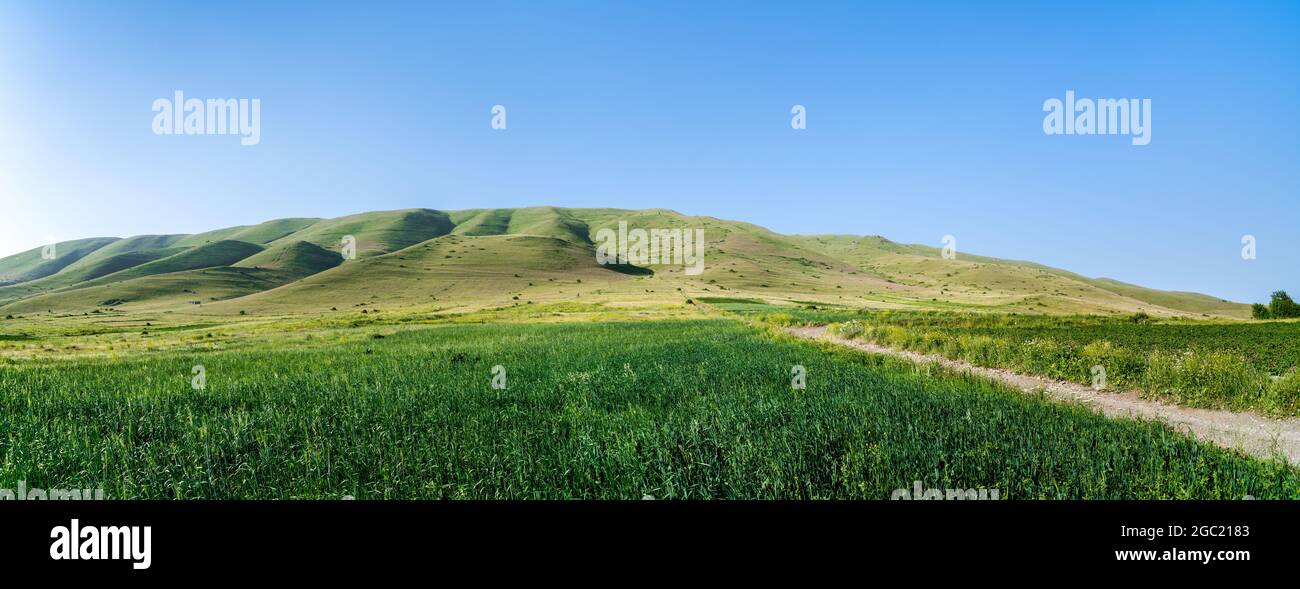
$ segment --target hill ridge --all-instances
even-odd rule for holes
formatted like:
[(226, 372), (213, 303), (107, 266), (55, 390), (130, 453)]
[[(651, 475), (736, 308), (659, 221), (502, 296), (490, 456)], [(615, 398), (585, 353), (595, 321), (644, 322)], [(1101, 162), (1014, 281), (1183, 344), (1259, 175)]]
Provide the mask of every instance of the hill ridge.
[[(22, 273), (23, 281), (0, 287), (0, 307), (30, 308), (31, 299), (70, 305), (59, 310), (85, 313), (88, 298), (43, 296), (164, 274), (172, 278), (142, 284), (175, 289), (179, 279), (211, 280), (219, 274), (227, 297), (283, 312), (317, 312), (376, 301), (392, 306), (434, 306), (460, 309), (582, 299), (618, 305), (682, 303), (695, 296), (745, 298), (797, 305), (813, 304), (855, 308), (903, 308), (1060, 314), (1145, 312), (1153, 315), (1246, 318), (1249, 307), (1200, 293), (1156, 290), (1108, 278), (1092, 278), (1027, 260), (1009, 260), (961, 252), (955, 260), (944, 259), (939, 248), (921, 244), (903, 244), (878, 235), (784, 235), (747, 222), (688, 215), (669, 209), (572, 208), (548, 206), (447, 210), (416, 208), (366, 212), (332, 218), (287, 218), (193, 234), (98, 238), (68, 242), (75, 258), (57, 267), (41, 265), (30, 250), (0, 260), (0, 268)], [(594, 263), (594, 236), (601, 229), (616, 229), (621, 221), (634, 228), (699, 228), (705, 230), (707, 246), (704, 274), (692, 277), (671, 264), (642, 268), (608, 268)], [(138, 300), (171, 300), (170, 293), (137, 293)], [(203, 268), (226, 268), (219, 273), (174, 275)], [(328, 298), (329, 291), (349, 294)]]

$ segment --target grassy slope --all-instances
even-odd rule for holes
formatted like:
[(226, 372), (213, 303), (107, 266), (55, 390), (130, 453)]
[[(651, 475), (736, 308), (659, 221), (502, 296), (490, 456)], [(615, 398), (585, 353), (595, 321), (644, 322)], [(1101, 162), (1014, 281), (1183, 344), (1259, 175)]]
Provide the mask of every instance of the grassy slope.
[(802, 236), (804, 242), (888, 279), (914, 287), (936, 299), (1019, 312), (1086, 313), (1120, 313), (1145, 312), (1155, 315), (1206, 315), (1239, 318), (1248, 317), (1248, 306), (1194, 293), (1160, 291), (1103, 279), (1094, 279), (1035, 263), (959, 253), (954, 260), (944, 260), (938, 248), (912, 244), (898, 244), (877, 236)]
[(99, 249), (115, 242), (119, 238), (89, 238), (55, 243), (54, 259), (47, 260), (42, 257), (44, 248), (36, 248), (0, 259), (0, 285), (20, 283), (52, 275)]
[(355, 260), (277, 289), (213, 307), (204, 311), (235, 312), (236, 308), (258, 313), (322, 312), (335, 308), (347, 310), (363, 306), (388, 308), (419, 305), (444, 307), (475, 300), (479, 305), (525, 303), (526, 297), (517, 302), (513, 298), (530, 290), (529, 283), (557, 297), (573, 297), (580, 291), (580, 280), (590, 285), (627, 280), (627, 276), (597, 265), (589, 248), (556, 238), (529, 236), (481, 236), (449, 235), (387, 254)]
[(456, 226), (452, 233), (458, 235), (480, 236), (485, 235), (500, 235), (508, 233), (510, 221), (514, 211), (510, 209), (492, 209), (490, 210), (459, 211), (451, 217)]
[(580, 244), (590, 244), (590, 239), (588, 225), (568, 210), (554, 207), (529, 207), (531, 208), (514, 209), (509, 216), (506, 233), (514, 235), (533, 235), (551, 237)]
[(335, 267), (343, 262), (343, 258), (338, 252), (330, 251), (305, 241), (279, 241), (262, 251), (238, 262), (235, 266), (265, 268), (283, 270), (302, 277), (308, 276)]
[[(103, 301), (120, 299), (128, 302), (151, 301), (171, 301), (180, 303), (188, 300), (187, 291), (196, 291), (205, 280), (201, 274), (185, 273), (192, 270), (228, 266), (264, 250), (261, 246), (239, 241), (217, 241), (200, 246), (183, 249), (177, 253), (51, 292), (22, 299), (0, 305), (7, 312), (58, 311), (83, 311), (103, 305)], [(253, 280), (248, 288), (224, 289), (223, 292), (238, 292), (243, 295), (254, 291), (253, 284), (268, 287), (266, 280)], [(120, 295), (111, 286), (118, 283), (133, 283), (120, 289), (131, 296)], [(167, 275), (169, 279), (140, 282), (136, 280), (157, 275)], [(186, 278), (197, 280), (196, 284), (188, 286), (185, 282)], [(233, 274), (229, 278), (236, 281), (239, 274)], [(279, 273), (289, 279), (287, 273)]]
[(1105, 278), (1090, 279), (1090, 282), (1102, 288), (1155, 305), (1198, 313), (1245, 318), (1248, 314), (1248, 308), (1244, 305), (1193, 292), (1169, 291), (1160, 291)]
[(56, 274), (40, 279), (6, 287), (0, 287), (0, 305), (14, 300), (79, 284), (183, 252), (185, 248), (135, 250), (104, 257), (98, 256), (88, 264), (84, 259)]
[[(518, 209), (475, 209), (446, 212), (423, 209), (375, 212), (327, 220), (289, 219), (201, 234), (176, 241), (179, 246), (227, 237), (277, 245), (305, 242), (336, 252), (344, 234), (358, 238), (358, 258), (378, 257), (449, 235), (468, 238), (536, 235), (566, 242), (594, 257), (592, 239), (601, 228), (617, 229), (620, 220), (635, 228), (703, 228), (707, 244), (704, 275), (687, 277), (680, 266), (652, 266), (653, 276), (634, 277), (599, 274), (601, 280), (578, 285), (576, 273), (562, 289), (553, 273), (547, 284), (502, 282), (500, 276), (527, 275), (541, 268), (546, 251), (522, 253), (508, 240), (487, 240), (475, 245), (476, 259), (491, 260), (482, 272), (470, 265), (428, 261), (430, 275), (413, 270), (382, 277), (383, 296), (397, 303), (429, 302), (437, 295), (439, 305), (471, 309), (510, 303), (513, 299), (542, 301), (574, 299), (615, 304), (680, 303), (691, 297), (740, 297), (787, 304), (813, 304), (860, 308), (906, 308), (1054, 314), (1095, 313), (1245, 317), (1249, 307), (1196, 294), (1158, 291), (1102, 279), (1093, 279), (1033, 263), (960, 254), (956, 260), (943, 260), (937, 248), (894, 243), (876, 236), (786, 236), (750, 224), (705, 217), (690, 217), (667, 210), (574, 209), (535, 207)], [(349, 294), (367, 272), (343, 271), (360, 259), (321, 274), (296, 292), (334, 288)], [(321, 297), (306, 297), (302, 311), (319, 310)], [(291, 304), (276, 303), (279, 312), (295, 312)], [(575, 263), (574, 268), (590, 268), (590, 263)], [(321, 258), (307, 266), (321, 268)], [(258, 299), (266, 303), (281, 295)]]
[(159, 274), (164, 274), (198, 269), (232, 265), (263, 250), (261, 246), (241, 241), (223, 240), (189, 248), (169, 256), (78, 284), (74, 288), (82, 288)]
[(224, 267), (208, 268), (137, 277), (132, 279), (40, 295), (0, 307), (6, 313), (41, 313), (57, 310), (63, 313), (90, 313), (104, 307), (127, 307), (135, 311), (149, 311), (159, 309), (183, 309), (191, 306), (240, 297), (274, 288), (300, 277), (296, 274), (280, 270)]
[(181, 234), (172, 235), (142, 235), (117, 240), (94, 251), (65, 268), (61, 273), (65, 273), (83, 269), (88, 266), (96, 265), (108, 258), (128, 253), (140, 251), (165, 249), (175, 247), (176, 243), (188, 236)]
[(283, 237), (284, 241), (305, 241), (333, 251), (339, 251), (344, 236), (351, 235), (357, 240), (356, 255), (361, 258), (384, 254), (449, 233), (454, 227), (446, 212), (427, 209), (407, 209), (408, 210), (372, 212), (319, 221), (306, 228)]
[(182, 247), (192, 247), (224, 240), (234, 240), (257, 244), (266, 244), (296, 232), (301, 231), (320, 221), (312, 218), (288, 218), (269, 221), (254, 225), (230, 227), (188, 236), (173, 244)]

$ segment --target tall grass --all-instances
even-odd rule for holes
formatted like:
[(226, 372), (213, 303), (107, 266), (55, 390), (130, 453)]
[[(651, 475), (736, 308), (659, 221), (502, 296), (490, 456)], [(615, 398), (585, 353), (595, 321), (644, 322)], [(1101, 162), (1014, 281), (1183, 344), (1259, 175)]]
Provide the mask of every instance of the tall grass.
[[(0, 487), (14, 488), (17, 479), (46, 488), (103, 487), (108, 498), (612, 498), (886, 498), (919, 479), (928, 488), (999, 489), (1002, 498), (1173, 498), (1300, 497), (1300, 475), (1284, 462), (1259, 460), (1206, 445), (1154, 423), (1106, 419), (1085, 409), (1031, 399), (981, 379), (925, 372), (910, 363), (870, 357), (817, 344), (762, 334), (735, 321), (720, 320), (586, 324), (464, 325), (401, 328), (382, 337), (313, 348), (158, 353), (135, 359), (32, 361), (0, 367)], [(191, 390), (191, 366), (206, 366), (207, 389)], [(807, 389), (791, 389), (791, 366), (807, 368)], [(507, 369), (507, 389), (489, 386), (495, 364)]]
[[(1036, 324), (1028, 329), (1004, 317), (990, 319), (973, 330), (950, 325), (892, 324), (878, 317), (873, 325), (857, 319), (830, 325), (831, 332), (846, 338), (860, 338), (895, 348), (941, 355), (984, 367), (1003, 368), (1086, 384), (1093, 384), (1093, 366), (1103, 367), (1108, 389), (1138, 389), (1154, 397), (1194, 407), (1246, 410), (1285, 416), (1300, 414), (1300, 393), (1294, 368), (1279, 378), (1251, 362), (1237, 349), (1210, 349), (1173, 339), (1149, 338), (1145, 345), (1121, 346), (1107, 339), (1089, 339), (1086, 334), (1101, 338), (1116, 327), (1113, 321), (1071, 327), (1072, 337), (1062, 340), (1042, 333)], [(1289, 336), (1279, 331), (1269, 342), (1239, 341), (1240, 346), (1269, 344)], [(1198, 327), (1208, 333), (1223, 326), (1205, 323)], [(1042, 319), (1029, 319), (1032, 325)]]

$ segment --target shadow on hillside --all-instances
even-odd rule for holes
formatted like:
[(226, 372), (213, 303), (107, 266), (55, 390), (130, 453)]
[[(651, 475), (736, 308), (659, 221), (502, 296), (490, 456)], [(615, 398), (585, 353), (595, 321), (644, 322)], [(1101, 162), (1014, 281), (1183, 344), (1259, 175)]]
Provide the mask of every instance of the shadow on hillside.
[(630, 264), (606, 264), (602, 266), (609, 270), (623, 274), (637, 276), (650, 276), (654, 275), (654, 271), (649, 268), (640, 267)]

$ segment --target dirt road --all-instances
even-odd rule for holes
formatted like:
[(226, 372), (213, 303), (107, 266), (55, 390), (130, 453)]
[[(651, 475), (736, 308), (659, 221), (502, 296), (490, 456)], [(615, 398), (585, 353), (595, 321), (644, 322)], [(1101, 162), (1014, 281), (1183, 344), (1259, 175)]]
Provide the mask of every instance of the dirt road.
[(1111, 417), (1138, 417), (1163, 421), (1175, 430), (1187, 432), (1198, 438), (1226, 448), (1238, 449), (1257, 456), (1272, 456), (1281, 451), (1292, 464), (1300, 465), (1300, 419), (1274, 419), (1253, 414), (1182, 407), (1141, 399), (1136, 392), (1097, 391), (1085, 385), (1042, 377), (1020, 374), (1007, 370), (980, 367), (939, 356), (894, 349), (859, 340), (846, 340), (828, 336), (825, 327), (787, 328), (788, 333), (802, 338), (823, 340), (873, 353), (903, 358), (916, 362), (929, 363), (999, 381), (1025, 392), (1044, 391), (1048, 396), (1061, 400), (1081, 403)]

